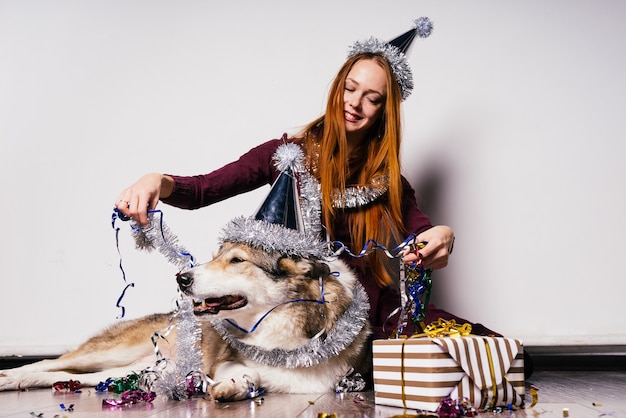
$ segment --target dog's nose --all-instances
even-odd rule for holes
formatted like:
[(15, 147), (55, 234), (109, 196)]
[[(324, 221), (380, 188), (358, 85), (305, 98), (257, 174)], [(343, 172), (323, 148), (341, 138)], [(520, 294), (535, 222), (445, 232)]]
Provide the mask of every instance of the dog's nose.
[(176, 279), (179, 286), (181, 290), (185, 290), (187, 289), (192, 285), (193, 281), (193, 274), (190, 272), (178, 272), (176, 275)]

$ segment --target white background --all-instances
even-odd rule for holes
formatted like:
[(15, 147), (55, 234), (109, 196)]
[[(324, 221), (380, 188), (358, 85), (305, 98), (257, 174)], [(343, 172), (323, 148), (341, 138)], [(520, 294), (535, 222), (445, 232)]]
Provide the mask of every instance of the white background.
[[(205, 173), (233, 160), (258, 143), (296, 130), (322, 113), (330, 81), (343, 62), (349, 44), (371, 35), (387, 40), (409, 29), (415, 17), (429, 16), (436, 26), (431, 38), (415, 41), (410, 58), (416, 81), (415, 93), (404, 104), (403, 168), (433, 221), (453, 226), (458, 237), (449, 268), (435, 273), (434, 299), (441, 307), (532, 345), (626, 344), (624, 294), (626, 207), (624, 149), (626, 4), (620, 1), (475, 1), (469, 2), (402, 0), (314, 1), (58, 1), (0, 0), (0, 174), (2, 181), (0, 278), (0, 355), (59, 354), (117, 319), (116, 301), (124, 286), (111, 218), (113, 203), (122, 189), (149, 171), (183, 174)], [(120, 223), (120, 250), (130, 287), (124, 300), (128, 318), (170, 309), (176, 295), (175, 268), (159, 254), (135, 251), (128, 224)], [(219, 230), (231, 217), (251, 214), (268, 191), (263, 189), (198, 211), (184, 211), (162, 205), (166, 222), (182, 244), (202, 262), (211, 257)]]

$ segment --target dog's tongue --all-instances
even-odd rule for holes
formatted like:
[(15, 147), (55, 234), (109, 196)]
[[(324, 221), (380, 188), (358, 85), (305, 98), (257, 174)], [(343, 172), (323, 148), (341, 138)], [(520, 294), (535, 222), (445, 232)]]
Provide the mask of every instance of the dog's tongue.
[(220, 297), (222, 298), (213, 298), (205, 299), (202, 303), (203, 307), (212, 308), (218, 308), (226, 302), (225, 299), (227, 298), (223, 297)]
[(208, 298), (198, 303), (194, 303), (194, 313), (211, 313), (215, 314), (215, 313), (219, 312), (220, 308), (224, 303), (224, 298)]
[(222, 310), (230, 310), (239, 308), (244, 306), (248, 302), (244, 297), (237, 295), (228, 295), (223, 297), (213, 298), (207, 298), (200, 302), (194, 302), (194, 312), (197, 314), (201, 314), (206, 313), (215, 314)]

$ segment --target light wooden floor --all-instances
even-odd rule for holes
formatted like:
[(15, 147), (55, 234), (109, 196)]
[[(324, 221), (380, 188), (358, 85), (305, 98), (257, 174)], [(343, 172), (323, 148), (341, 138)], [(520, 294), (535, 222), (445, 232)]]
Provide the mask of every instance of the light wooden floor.
[[(262, 401), (244, 401), (233, 403), (217, 403), (203, 399), (175, 401), (158, 398), (152, 403), (107, 409), (102, 406), (102, 399), (117, 397), (109, 393), (98, 393), (90, 388), (84, 388), (82, 393), (61, 393), (46, 389), (20, 392), (0, 392), (0, 417), (25, 417), (40, 416), (44, 418), (65, 417), (71, 418), (86, 417), (122, 417), (126, 418), (149, 417), (187, 418), (200, 417), (293, 417), (316, 418), (334, 414), (338, 417), (376, 417), (417, 416), (419, 411), (409, 411), (374, 404), (374, 392), (339, 395), (332, 393), (317, 395), (295, 395), (265, 394)], [(626, 418), (626, 371), (537, 371), (528, 381), (539, 388), (539, 403), (532, 408), (514, 411), (514, 418), (525, 417), (542, 418), (563, 417), (563, 409), (568, 408), (570, 418)], [(483, 416), (513, 418), (513, 414), (506, 411), (498, 414), (479, 414)], [(63, 411), (59, 404), (69, 405), (74, 404), (73, 411)]]

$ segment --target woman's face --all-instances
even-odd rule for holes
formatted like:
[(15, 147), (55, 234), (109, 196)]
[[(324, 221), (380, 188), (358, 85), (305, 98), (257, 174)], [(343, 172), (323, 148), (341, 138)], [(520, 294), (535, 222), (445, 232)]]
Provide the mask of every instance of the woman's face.
[(374, 60), (368, 59), (362, 59), (355, 64), (347, 75), (344, 90), (344, 117), (346, 129), (346, 133), (350, 141), (360, 141), (368, 130), (378, 119), (382, 113), (387, 92), (387, 86), (386, 75), (383, 69)]

